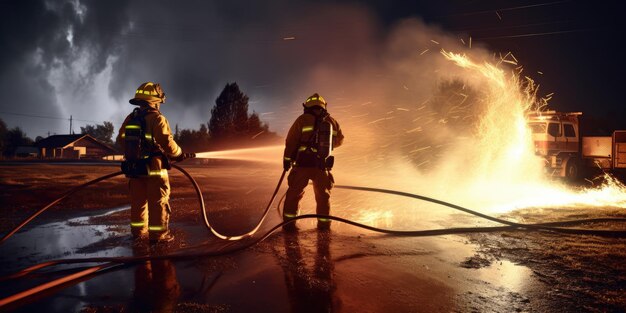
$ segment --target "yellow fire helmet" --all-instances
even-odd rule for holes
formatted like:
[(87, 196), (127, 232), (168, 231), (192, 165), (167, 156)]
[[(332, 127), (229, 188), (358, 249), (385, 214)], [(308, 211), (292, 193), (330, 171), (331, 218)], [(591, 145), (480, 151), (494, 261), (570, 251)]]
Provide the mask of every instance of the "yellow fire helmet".
[(316, 106), (323, 107), (321, 108), (326, 109), (327, 103), (324, 99), (323, 97), (316, 93), (315, 92), (312, 96), (308, 97), (303, 105), (306, 108), (310, 108)]
[(152, 103), (164, 103), (166, 98), (164, 93), (159, 83), (147, 82), (140, 85), (136, 91), (134, 99), (129, 100), (129, 103), (136, 105), (140, 105), (142, 101), (146, 101)]

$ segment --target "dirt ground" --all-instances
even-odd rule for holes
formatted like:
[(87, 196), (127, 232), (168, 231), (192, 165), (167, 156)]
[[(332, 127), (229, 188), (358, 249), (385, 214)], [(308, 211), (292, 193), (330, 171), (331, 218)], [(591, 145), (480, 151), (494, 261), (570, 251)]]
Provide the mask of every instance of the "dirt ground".
[[(566, 235), (546, 232), (538, 233), (527, 233), (474, 234), (468, 237), (480, 246), (477, 257), (491, 263), (504, 259), (529, 267), (540, 281), (549, 287), (544, 295), (550, 304), (558, 304), (558, 306), (550, 305), (547, 309), (565, 308), (569, 311), (612, 312), (623, 312), (626, 308), (626, 239), (605, 238), (596, 236)], [(552, 219), (567, 220), (603, 217), (626, 217), (626, 211), (622, 209), (602, 209), (586, 210), (561, 208), (559, 209), (523, 209), (504, 216), (504, 218), (514, 218), (525, 223), (537, 223), (545, 221), (546, 217)], [(593, 225), (582, 225), (578, 227), (605, 229), (626, 229), (624, 224), (597, 223)]]
[[(566, 235), (543, 232), (505, 232), (417, 238), (386, 236), (335, 222), (330, 233), (315, 231), (314, 221), (301, 221), (297, 233), (276, 232), (260, 243), (236, 253), (178, 261), (154, 261), (121, 267), (8, 308), (18, 312), (40, 311), (59, 312), (133, 312), (137, 311), (190, 312), (594, 312), (626, 312), (626, 240), (592, 236)], [(247, 244), (250, 240), (232, 243), (219, 241), (203, 228), (194, 191), (183, 175), (171, 170), (173, 216), (170, 224), (177, 238), (173, 243), (156, 248), (134, 243), (129, 236), (126, 179), (122, 176), (88, 187), (41, 215), (30, 225), (0, 246), (0, 275), (4, 276), (24, 267), (50, 259), (173, 253), (185, 249), (192, 252), (221, 251)], [(280, 174), (280, 165), (263, 165), (240, 162), (215, 161), (205, 165), (184, 165), (201, 186), (212, 224), (223, 234), (240, 234), (254, 226), (271, 193)], [(5, 233), (21, 220), (59, 195), (82, 183), (118, 170), (115, 164), (0, 164), (0, 232)], [(500, 217), (528, 223), (596, 217), (626, 217), (624, 208), (534, 209), (516, 210)], [(481, 224), (476, 218), (450, 211), (434, 221), (420, 222), (408, 215), (382, 216), (367, 220), (381, 227), (417, 229)], [(333, 195), (333, 212), (344, 218), (362, 220), (363, 210), (374, 211), (380, 195), (364, 195), (337, 189)], [(59, 267), (27, 278), (0, 283), (0, 298), (71, 272), (67, 267)], [(604, 223), (578, 226), (608, 229), (626, 229), (624, 224)], [(260, 233), (281, 221), (273, 210)], [(304, 213), (313, 213), (310, 189), (304, 200)], [(370, 203), (373, 208), (354, 208), (355, 203)]]

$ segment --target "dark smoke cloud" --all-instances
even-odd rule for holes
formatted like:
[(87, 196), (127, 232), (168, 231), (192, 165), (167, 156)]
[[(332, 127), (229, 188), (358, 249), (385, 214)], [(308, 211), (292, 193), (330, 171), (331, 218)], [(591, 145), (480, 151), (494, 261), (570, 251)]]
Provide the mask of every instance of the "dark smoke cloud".
[[(60, 16), (47, 10), (43, 2), (31, 1), (3, 1), (0, 8), (0, 62), (0, 107), (1, 111), (37, 112), (41, 114), (58, 116), (60, 112), (53, 97), (54, 89), (41, 75), (49, 70), (51, 57), (48, 51), (65, 53), (69, 44), (54, 39), (52, 34), (46, 34), (47, 30), (60, 31), (63, 22)], [(4, 114), (1, 116), (10, 126), (21, 125), (20, 120)]]
[[(5, 112), (52, 117), (69, 117), (76, 103), (67, 103), (59, 101), (59, 92), (79, 95), (84, 93), (85, 88), (91, 88), (95, 76), (103, 71), (110, 56), (115, 55), (120, 47), (117, 38), (129, 21), (126, 13), (127, 1), (106, 2), (102, 1), (1, 1), (0, 6), (0, 84), (0, 111)], [(0, 113), (2, 118), (11, 126), (19, 126), (26, 130), (30, 136), (43, 135), (49, 131), (53, 133), (67, 133), (68, 129), (67, 122), (56, 119), (39, 119)], [(77, 60), (82, 58), (80, 73), (74, 71)], [(93, 120), (101, 120), (96, 116), (82, 116), (82, 118)]]
[[(157, 81), (164, 85), (169, 100), (163, 111), (169, 114), (173, 124), (194, 128), (209, 119), (209, 112), (216, 96), (226, 83), (236, 81), (251, 98), (251, 108), (261, 113), (297, 109), (300, 101), (317, 90), (315, 86), (303, 86), (320, 66), (340, 68), (346, 73), (354, 72), (365, 61), (375, 55), (377, 27), (373, 13), (361, 5), (315, 4), (304, 1), (266, 1), (262, 3), (242, 1), (187, 1), (183, 3), (168, 1), (29, 1), (2, 1), (0, 40), (4, 48), (0, 52), (0, 109), (4, 112), (56, 117), (75, 117), (74, 130), (88, 121), (120, 120), (131, 108), (127, 103), (137, 85), (145, 81)], [(21, 126), (32, 136), (45, 134), (48, 130), (54, 133), (66, 133), (67, 122), (62, 120), (32, 118), (3, 114), (2, 118), (11, 126)], [(267, 114), (265, 118), (273, 124), (275, 115)], [(280, 131), (284, 125), (271, 126)]]
[[(113, 94), (122, 95), (119, 100), (124, 101), (139, 81), (154, 80), (163, 83), (171, 106), (184, 106), (186, 111), (175, 110), (169, 111), (172, 120), (176, 120), (188, 127), (197, 127), (197, 123), (208, 121), (210, 108), (213, 104), (215, 97), (227, 82), (237, 81), (252, 100), (252, 108), (262, 113), (292, 108), (299, 111), (299, 103), (311, 93), (315, 92), (316, 85), (303, 88), (316, 68), (323, 66), (339, 68), (346, 72), (355, 71), (374, 50), (372, 36), (376, 35), (374, 19), (366, 9), (357, 6), (315, 5), (301, 1), (267, 1), (262, 3), (237, 1), (192, 1), (183, 6), (169, 2), (157, 2), (150, 5), (136, 1), (131, 7), (133, 26), (131, 32), (124, 37), (125, 49), (114, 69), (111, 90)], [(279, 129), (285, 125), (271, 125), (275, 129)], [(197, 120), (200, 115), (205, 120)], [(162, 109), (167, 113), (167, 106)]]
[[(416, 20), (393, 25), (381, 22), (370, 4), (275, 0), (259, 2), (253, 1), (55, 1), (2, 1), (0, 41), (5, 49), (0, 50), (0, 111), (57, 117), (75, 116), (75, 131), (89, 121), (112, 121), (117, 127), (132, 108), (128, 102), (137, 86), (146, 81), (161, 82), (169, 99), (162, 109), (172, 123), (185, 128), (195, 128), (209, 120), (214, 100), (226, 83), (236, 81), (250, 97), (251, 109), (257, 111), (273, 130), (283, 133), (293, 119), (301, 110), (300, 103), (313, 92), (319, 92), (337, 106), (391, 98), (395, 103), (415, 100), (416, 87), (409, 94), (402, 89), (415, 78), (414, 65), (397, 60), (412, 60), (431, 44), (432, 37), (447, 35)], [(1, 114), (10, 126), (22, 126), (32, 137), (48, 132), (67, 133), (67, 121), (29, 118)], [(426, 89), (431, 88), (430, 74), (423, 70), (420, 79)], [(435, 55), (441, 47), (435, 46), (430, 53)]]

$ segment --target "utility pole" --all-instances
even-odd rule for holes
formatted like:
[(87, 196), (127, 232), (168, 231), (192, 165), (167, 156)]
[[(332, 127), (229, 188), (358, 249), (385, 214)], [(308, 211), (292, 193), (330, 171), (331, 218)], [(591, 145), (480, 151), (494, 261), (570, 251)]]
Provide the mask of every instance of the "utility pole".
[(72, 115), (70, 115), (70, 120), (69, 118), (70, 123), (70, 127), (69, 132), (70, 136), (72, 133)]

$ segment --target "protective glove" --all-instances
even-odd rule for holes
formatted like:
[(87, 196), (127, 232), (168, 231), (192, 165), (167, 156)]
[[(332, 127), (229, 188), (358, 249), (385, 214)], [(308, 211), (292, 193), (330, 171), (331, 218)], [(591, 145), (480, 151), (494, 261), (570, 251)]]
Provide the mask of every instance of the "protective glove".
[(283, 160), (283, 169), (286, 171), (290, 170), (290, 169), (292, 165), (291, 160)]
[(170, 158), (174, 161), (179, 162), (180, 162), (186, 159), (193, 158), (195, 158), (195, 153), (181, 153), (179, 156)]

